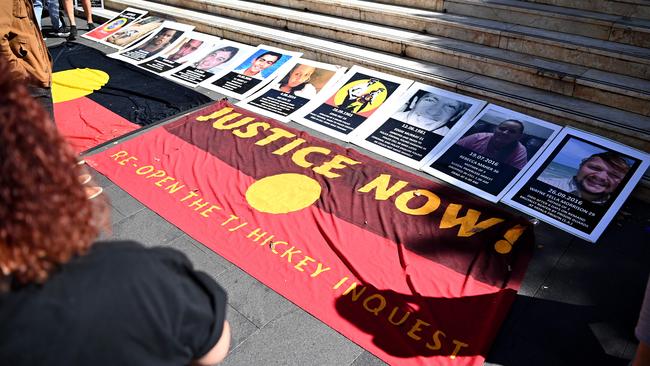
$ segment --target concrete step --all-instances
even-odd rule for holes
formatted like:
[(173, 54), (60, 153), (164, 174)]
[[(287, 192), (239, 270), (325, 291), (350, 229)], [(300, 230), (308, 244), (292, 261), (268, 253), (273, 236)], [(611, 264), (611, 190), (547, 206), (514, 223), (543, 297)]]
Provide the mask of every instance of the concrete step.
[(356, 46), (283, 30), (285, 24), (280, 23), (276, 26), (265, 26), (210, 14), (213, 10), (209, 4), (201, 11), (182, 9), (149, 1), (133, 0), (105, 0), (106, 7), (115, 10), (121, 10), (129, 6), (144, 8), (155, 14), (196, 26), (197, 31), (213, 34), (228, 39), (253, 45), (266, 44), (292, 50), (304, 51), (305, 58), (347, 66), (360, 65), (412, 79), (479, 98), (543, 119), (565, 125), (570, 125), (609, 137), (645, 151), (650, 151), (650, 118), (642, 115), (563, 95), (529, 87), (487, 76), (416, 59), (362, 48)]
[(359, 0), (251, 0), (256, 2), (306, 11), (415, 31), (465, 41), (565, 62), (639, 78), (650, 79), (650, 49), (613, 42), (598, 40), (592, 38), (489, 20), (430, 11), (401, 6), (389, 5)]
[(643, 47), (650, 47), (650, 20), (629, 18), (619, 16), (581, 10), (515, 0), (444, 0), (444, 9), (449, 13), (495, 20), (510, 23), (580, 35)]
[[(506, 23), (520, 25), (585, 36), (597, 39), (623, 43), (643, 47), (650, 47), (650, 21), (646, 19), (628, 18), (624, 16), (607, 14), (584, 10), (516, 0), (377, 0), (376, 2), (412, 7), (498, 21)], [(603, 0), (575, 0), (577, 1), (592, 2), (597, 3)]]
[(596, 1), (574, 0), (527, 0), (530, 2), (585, 10), (620, 16), (633, 18), (650, 19), (650, 2), (646, 0), (626, 0), (622, 1), (614, 0), (600, 0)]
[(426, 35), (394, 28), (273, 6), (237, 0), (158, 0), (179, 8), (183, 7), (253, 23), (261, 24), (386, 52), (460, 69), (595, 102), (644, 115), (650, 115), (650, 81), (618, 75), (581, 66), (453, 39)]

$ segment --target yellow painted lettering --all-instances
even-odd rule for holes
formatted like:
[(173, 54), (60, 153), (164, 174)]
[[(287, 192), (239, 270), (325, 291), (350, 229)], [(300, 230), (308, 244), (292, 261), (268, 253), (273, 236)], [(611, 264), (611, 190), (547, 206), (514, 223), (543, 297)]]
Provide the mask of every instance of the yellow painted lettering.
[[(403, 193), (398, 196), (395, 202), (395, 205), (401, 212), (412, 215), (426, 215), (436, 210), (439, 206), (441, 201), (439, 197), (433, 193), (429, 191), (421, 189), (409, 191)], [(408, 202), (415, 197), (418, 197), (423, 195), (426, 199), (426, 201), (420, 208), (412, 208), (408, 207)]]
[(421, 325), (430, 326), (430, 324), (420, 319), (416, 319), (416, 322), (407, 334), (410, 337), (415, 340), (419, 340), (423, 339), (417, 334), (415, 333), (422, 330)]
[(322, 164), (321, 166), (313, 168), (313, 171), (326, 177), (331, 178), (335, 178), (340, 176), (340, 174), (330, 171), (333, 169), (342, 169), (347, 167), (350, 165), (355, 165), (361, 163), (342, 155), (336, 155), (329, 161)]
[(391, 176), (387, 174), (381, 174), (381, 175), (358, 190), (358, 191), (363, 193), (367, 193), (374, 189), (375, 191), (375, 200), (386, 200), (391, 197), (398, 192), (408, 185), (408, 182), (399, 180), (389, 188), (388, 187), (390, 182)]
[(179, 186), (179, 183), (181, 182), (176, 182), (166, 187), (165, 190), (169, 191), (170, 194), (176, 193), (179, 190), (185, 187), (184, 183)]
[(450, 204), (445, 211), (440, 224), (440, 229), (445, 229), (454, 227), (460, 224), (460, 226), (457, 236), (462, 237), (468, 237), (474, 234), (504, 221), (503, 219), (497, 218), (491, 218), (478, 223), (477, 222), (481, 214), (480, 212), (472, 209), (468, 209), (467, 214), (462, 217), (457, 217), (462, 206), (458, 204)]
[(196, 118), (197, 121), (201, 121), (202, 122), (211, 120), (222, 116), (231, 112), (232, 112), (233, 108), (226, 107), (212, 113), (212, 114), (204, 116), (200, 116)]
[(442, 347), (442, 342), (440, 338), (441, 337), (446, 338), (446, 334), (440, 330), (437, 330), (432, 336), (433, 344), (431, 344), (427, 342), (425, 345), (428, 349), (433, 350), (440, 350)]
[(307, 141), (301, 138), (298, 138), (276, 150), (272, 152), (272, 154), (279, 155), (283, 155), (288, 152), (292, 150), (298, 146), (306, 142)]
[(299, 166), (306, 168), (310, 167), (314, 164), (306, 160), (307, 156), (312, 153), (319, 153), (325, 155), (330, 154), (331, 150), (322, 147), (312, 146), (311, 147), (307, 147), (297, 150), (292, 156), (292, 161)]
[(138, 159), (138, 158), (134, 156), (130, 156), (118, 162), (119, 165), (124, 166), (130, 161), (137, 161)]
[(411, 312), (407, 311), (405, 311), (401, 319), (397, 322), (396, 323), (393, 319), (395, 315), (399, 309), (396, 305), (391, 312), (388, 318), (388, 321), (392, 324), (398, 326), (402, 324), (408, 319), (411, 314)]
[(302, 267), (306, 266), (309, 262), (315, 262), (315, 259), (312, 258), (308, 256), (305, 256), (305, 257), (293, 267), (299, 271), (304, 272), (304, 270)]
[(274, 248), (279, 245), (283, 245), (287, 246), (288, 244), (287, 242), (283, 241), (275, 241), (277, 242), (272, 242), (270, 246), (271, 250), (274, 254), (279, 254), (279, 252)]
[(256, 136), (259, 132), (260, 126), (263, 130), (267, 130), (270, 126), (267, 122), (253, 122), (238, 130), (233, 130), (233, 134), (241, 138), (250, 138)]
[(295, 136), (295, 134), (280, 128), (272, 128), (269, 130), (273, 133), (263, 139), (256, 142), (255, 145), (262, 146), (268, 145), (269, 144), (282, 138), (290, 138)]
[(175, 178), (168, 176), (154, 183), (154, 185), (159, 186), (157, 187), (162, 187), (162, 184), (167, 182), (168, 181), (172, 180), (172, 181), (176, 180)]
[(321, 274), (322, 273), (331, 269), (330, 267), (323, 267), (322, 263), (318, 263), (317, 266), (316, 270), (309, 276), (313, 278), (314, 278)]
[(216, 205), (211, 205), (210, 207), (200, 212), (200, 215), (206, 218), (210, 218), (209, 217), (208, 215), (214, 211), (212, 210), (220, 210), (222, 209), (218, 206)]
[[(365, 299), (363, 302), (363, 307), (368, 311), (372, 313), (376, 316), (380, 315), (379, 314), (386, 306), (387, 301), (386, 300), (382, 295), (378, 294), (373, 294)], [(369, 303), (375, 299), (379, 300), (379, 301), (376, 307), (371, 307), (370, 308)]]
[(467, 344), (454, 339), (452, 342), (456, 345), (451, 355), (450, 354), (450, 358), (454, 359), (458, 354), (463, 347), (468, 347), (469, 345)]
[(292, 261), (292, 255), (302, 253), (302, 251), (300, 250), (295, 250), (297, 249), (293, 246), (292, 246), (283, 253), (280, 257), (283, 258), (286, 256), (289, 263), (293, 262)]
[(114, 160), (117, 160), (121, 158), (129, 155), (130, 154), (126, 151), (122, 150), (109, 156), (112, 158), (114, 158)]

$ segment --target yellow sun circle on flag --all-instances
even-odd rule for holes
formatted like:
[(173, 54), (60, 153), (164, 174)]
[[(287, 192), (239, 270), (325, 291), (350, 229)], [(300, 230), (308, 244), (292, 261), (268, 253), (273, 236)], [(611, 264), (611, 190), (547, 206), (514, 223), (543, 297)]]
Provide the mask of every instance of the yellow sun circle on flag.
[(109, 75), (104, 71), (93, 69), (85, 68), (83, 69), (76, 69), (66, 70), (54, 73), (52, 77), (52, 95), (54, 103), (63, 102), (80, 98), (90, 94), (104, 86), (109, 80)]
[(301, 174), (289, 173), (284, 173), (263, 178), (252, 184), (246, 191), (246, 199), (250, 206), (261, 212), (275, 214), (281, 214), (298, 211), (312, 205), (320, 196), (322, 189), (319, 183), (312, 178)]
[[(349, 83), (342, 87), (334, 96), (334, 101), (335, 105), (349, 109), (356, 113), (361, 113), (370, 111), (381, 105), (386, 99), (388, 95), (386, 86), (380, 81), (376, 79), (361, 79)], [(364, 97), (370, 98), (364, 101)]]

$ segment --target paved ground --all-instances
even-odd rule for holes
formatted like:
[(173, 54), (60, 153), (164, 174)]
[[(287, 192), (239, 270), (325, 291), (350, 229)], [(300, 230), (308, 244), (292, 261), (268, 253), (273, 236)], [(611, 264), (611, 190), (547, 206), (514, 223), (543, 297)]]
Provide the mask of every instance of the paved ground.
[[(643, 202), (631, 198), (597, 244), (591, 244), (542, 223), (536, 226), (537, 247), (518, 297), (488, 357), (488, 365), (626, 365), (632, 357), (636, 346), (633, 331), (650, 268), (650, 216)], [(230, 300), (228, 314), (233, 330), (233, 341), (226, 365), (384, 365), (380, 360), (248, 275), (237, 267), (197, 242), (144, 206), (100, 174), (93, 172), (97, 183), (103, 187), (112, 207), (112, 231), (105, 238), (133, 239), (150, 246), (169, 246), (185, 252), (197, 268), (210, 274), (228, 291)], [(394, 163), (403, 169), (433, 179), (421, 173)], [(313, 135), (331, 141), (328, 137), (310, 130)], [(50, 38), (47, 42), (52, 45), (61, 41)], [(375, 154), (367, 153), (372, 157), (386, 161)], [(205, 92), (215, 99), (220, 95)], [(294, 128), (309, 129), (293, 123)], [(96, 47), (105, 51), (110, 48)], [(79, 20), (80, 28), (85, 24)]]

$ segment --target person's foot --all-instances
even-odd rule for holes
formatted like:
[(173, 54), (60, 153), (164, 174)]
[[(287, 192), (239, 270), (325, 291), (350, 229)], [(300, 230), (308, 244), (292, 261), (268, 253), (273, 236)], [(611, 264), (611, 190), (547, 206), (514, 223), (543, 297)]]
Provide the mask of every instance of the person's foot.
[(89, 22), (88, 25), (88, 31), (90, 31), (96, 28), (98, 26), (95, 23), (91, 22)]
[(70, 31), (68, 28), (64, 27), (59, 27), (61, 28), (55, 29), (53, 30), (51, 34), (57, 37), (66, 38), (64, 37), (69, 37), (70, 33)]
[(70, 26), (69, 30), (69, 34), (67, 38), (68, 41), (72, 41), (76, 40), (77, 33), (77, 29), (76, 26), (72, 25), (74, 26)]

